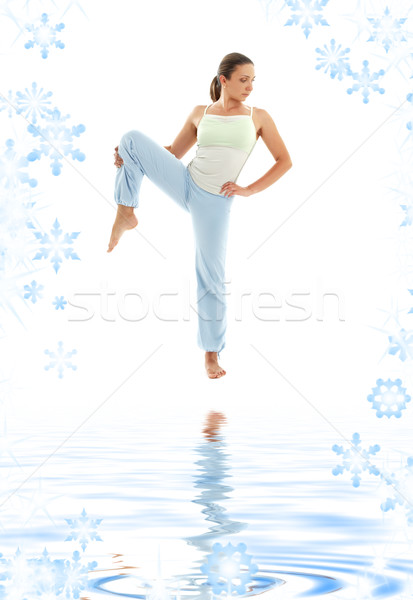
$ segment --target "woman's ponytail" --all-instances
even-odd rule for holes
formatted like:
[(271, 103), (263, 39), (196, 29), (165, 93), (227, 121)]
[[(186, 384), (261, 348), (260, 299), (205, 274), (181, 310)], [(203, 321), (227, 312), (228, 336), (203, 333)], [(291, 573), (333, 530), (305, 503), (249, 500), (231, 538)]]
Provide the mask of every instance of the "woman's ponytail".
[(221, 87), (220, 82), (217, 75), (213, 78), (213, 79), (210, 86), (210, 95), (213, 102), (216, 102), (219, 98), (221, 94)]

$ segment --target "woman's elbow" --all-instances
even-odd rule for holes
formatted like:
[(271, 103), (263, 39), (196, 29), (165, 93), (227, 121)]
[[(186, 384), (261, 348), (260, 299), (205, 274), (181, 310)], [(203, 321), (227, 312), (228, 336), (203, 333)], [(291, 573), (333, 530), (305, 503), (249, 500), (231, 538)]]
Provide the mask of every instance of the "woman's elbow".
[(286, 164), (288, 169), (289, 169), (293, 166), (291, 158), (289, 154), (283, 159), (285, 163)]

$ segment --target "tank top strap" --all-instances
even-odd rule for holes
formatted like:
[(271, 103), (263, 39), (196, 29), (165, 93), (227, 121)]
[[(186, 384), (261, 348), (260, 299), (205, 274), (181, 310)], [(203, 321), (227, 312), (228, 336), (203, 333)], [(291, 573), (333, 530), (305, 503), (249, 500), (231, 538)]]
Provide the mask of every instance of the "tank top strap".
[(213, 105), (211, 104), (212, 105), (207, 105), (204, 111), (204, 116), (206, 113), (207, 108), (209, 108), (209, 106)]
[(253, 106), (251, 106), (250, 118), (251, 117), (252, 117), (253, 110)]

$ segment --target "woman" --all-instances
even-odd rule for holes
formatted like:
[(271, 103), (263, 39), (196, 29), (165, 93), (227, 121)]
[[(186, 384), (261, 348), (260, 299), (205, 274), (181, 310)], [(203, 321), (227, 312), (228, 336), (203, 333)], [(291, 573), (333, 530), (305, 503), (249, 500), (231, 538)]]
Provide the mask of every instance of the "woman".
[[(137, 129), (124, 134), (115, 150), (115, 165), (119, 168), (116, 177), (114, 197), (118, 207), (107, 252), (111, 252), (125, 230), (134, 228), (139, 223), (133, 209), (138, 206), (140, 185), (145, 174), (183, 209), (191, 215), (195, 239), (198, 312), (198, 346), (205, 351), (205, 367), (209, 378), (219, 378), (227, 373), (217, 362), (225, 345), (226, 319), (226, 303), (224, 291), (226, 248), (230, 213), (234, 195), (249, 196), (268, 188), (293, 166), (290, 156), (270, 115), (263, 109), (245, 107), (243, 103), (253, 90), (254, 66), (249, 58), (239, 53), (230, 53), (224, 57), (210, 86), (212, 105), (196, 105), (189, 115), (181, 131), (171, 145), (162, 147)], [(244, 188), (235, 182), (260, 135), (277, 162), (260, 178)], [(197, 146), (196, 155), (186, 167), (180, 160), (196, 142)]]

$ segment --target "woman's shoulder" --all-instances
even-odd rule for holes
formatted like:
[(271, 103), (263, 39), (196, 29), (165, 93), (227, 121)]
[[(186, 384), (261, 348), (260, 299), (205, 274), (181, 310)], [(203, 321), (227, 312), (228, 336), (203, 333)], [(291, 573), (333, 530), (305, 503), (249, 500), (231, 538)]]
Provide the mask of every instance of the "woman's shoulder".
[(255, 106), (254, 105), (253, 110), (254, 112), (258, 114), (256, 115), (263, 116), (264, 116), (268, 114), (266, 110), (262, 108)]
[(253, 111), (255, 115), (259, 125), (259, 129), (261, 132), (261, 128), (266, 124), (274, 122), (273, 121), (272, 117), (266, 109), (257, 107), (256, 108), (255, 106)]

